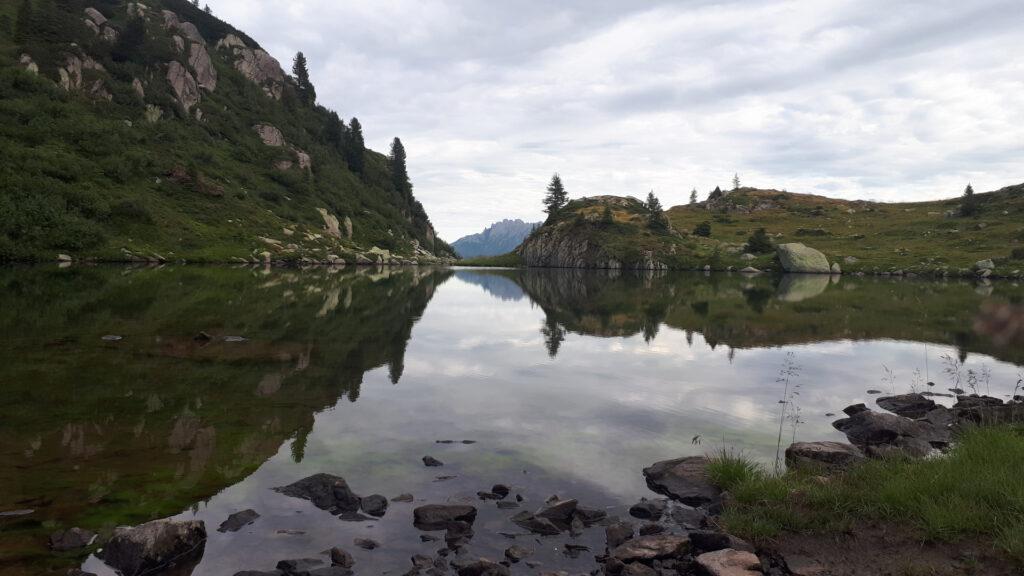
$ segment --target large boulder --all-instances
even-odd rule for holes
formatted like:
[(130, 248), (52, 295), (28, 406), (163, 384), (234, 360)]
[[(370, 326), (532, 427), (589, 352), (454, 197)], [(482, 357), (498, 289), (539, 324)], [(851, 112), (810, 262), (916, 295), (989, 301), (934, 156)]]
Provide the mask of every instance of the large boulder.
[(918, 393), (910, 393), (901, 395), (880, 397), (876, 400), (878, 406), (900, 416), (915, 419), (922, 418), (936, 407), (936, 403), (929, 398)]
[(274, 488), (278, 492), (290, 496), (309, 500), (318, 508), (334, 512), (355, 512), (359, 510), (361, 503), (361, 499), (349, 487), (343, 477), (323, 473), (318, 473), (287, 486)]
[(204, 549), (207, 535), (203, 521), (177, 521), (164, 519), (149, 522), (135, 527), (120, 527), (115, 530), (113, 535), (100, 554), (104, 562), (116, 570), (122, 576), (136, 576), (157, 571), (172, 563), (181, 563), (187, 559), (192, 560), (200, 558)]
[(211, 92), (215, 91), (217, 84), (218, 76), (205, 45), (198, 43), (192, 43), (190, 47), (189, 64), (195, 72), (195, 78), (199, 87)]
[(801, 273), (814, 273), (831, 274), (831, 268), (827, 259), (824, 254), (801, 243), (778, 244), (777, 253), (782, 266), (786, 272)]
[(200, 101), (200, 94), (198, 85), (195, 79), (187, 69), (180, 63), (176, 61), (171, 61), (168, 67), (167, 80), (175, 94), (175, 98), (187, 114), (191, 109)]
[(800, 442), (794, 443), (787, 448), (785, 453), (786, 463), (790, 468), (806, 467), (811, 468), (826, 468), (833, 469), (844, 468), (865, 458), (863, 454), (856, 446), (840, 442), (822, 441), (820, 442)]
[(706, 472), (707, 460), (704, 456), (694, 456), (658, 462), (642, 470), (649, 487), (654, 491), (690, 506), (699, 506), (718, 500), (721, 493), (720, 489), (711, 484)]

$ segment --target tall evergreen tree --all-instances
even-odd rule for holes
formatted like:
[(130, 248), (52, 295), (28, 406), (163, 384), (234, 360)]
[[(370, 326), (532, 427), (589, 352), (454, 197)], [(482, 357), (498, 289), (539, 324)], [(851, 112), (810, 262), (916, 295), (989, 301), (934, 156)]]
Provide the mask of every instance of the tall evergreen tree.
[(739, 178), (738, 173), (734, 173), (733, 184), (733, 190), (737, 190), (739, 189), (741, 184)]
[(708, 199), (709, 201), (718, 199), (724, 195), (724, 194), (720, 187), (716, 186), (716, 188), (709, 194)]
[(647, 197), (646, 207), (648, 212), (648, 226), (653, 229), (657, 229), (662, 230), (667, 228), (667, 221), (662, 206), (652, 190)]
[(350, 169), (354, 172), (359, 174), (363, 174), (365, 163), (364, 155), (365, 151), (365, 144), (360, 123), (357, 118), (353, 117), (350, 123), (346, 145), (345, 157)]
[(396, 191), (407, 201), (411, 200), (412, 194), (412, 186), (407, 172), (406, 153), (403, 144), (397, 136), (392, 142), (391, 151), (389, 158), (389, 164), (391, 180)]
[(977, 214), (980, 210), (980, 205), (976, 196), (972, 185), (968, 184), (964, 191), (961, 202), (960, 209), (960, 214), (963, 216), (971, 216)]
[(27, 41), (31, 34), (34, 24), (34, 14), (31, 0), (23, 0), (17, 10), (14, 36), (16, 43), (23, 43)]
[(698, 194), (696, 189), (695, 188), (690, 192), (689, 204), (693, 205), (697, 203), (698, 198)]
[(337, 150), (341, 151), (343, 147), (345, 128), (344, 124), (336, 112), (329, 110), (323, 129), (323, 140)]
[(316, 94), (315, 89), (310, 80), (307, 59), (301, 51), (296, 54), (294, 59), (292, 72), (296, 82), (298, 97), (307, 106), (312, 105), (316, 100)]
[(555, 172), (547, 188), (547, 194), (544, 199), (545, 211), (549, 214), (549, 219), (557, 215), (568, 202), (567, 193), (563, 185), (559, 174)]

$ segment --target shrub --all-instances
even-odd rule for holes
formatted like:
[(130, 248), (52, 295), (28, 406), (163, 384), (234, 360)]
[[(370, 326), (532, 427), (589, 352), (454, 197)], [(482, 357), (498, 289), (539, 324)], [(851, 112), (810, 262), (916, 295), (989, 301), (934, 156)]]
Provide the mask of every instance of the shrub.
[(1011, 258), (1017, 260), (1024, 260), (1024, 248), (1014, 248), (1011, 252)]
[(754, 254), (769, 253), (774, 250), (774, 246), (764, 228), (758, 228), (749, 238), (746, 247), (747, 251)]
[(136, 224), (151, 224), (153, 220), (151, 215), (145, 207), (133, 200), (124, 200), (113, 205), (110, 210), (111, 218), (125, 223)]
[(705, 237), (710, 237), (712, 232), (710, 222), (704, 221), (699, 224), (694, 228), (693, 233), (695, 235)]

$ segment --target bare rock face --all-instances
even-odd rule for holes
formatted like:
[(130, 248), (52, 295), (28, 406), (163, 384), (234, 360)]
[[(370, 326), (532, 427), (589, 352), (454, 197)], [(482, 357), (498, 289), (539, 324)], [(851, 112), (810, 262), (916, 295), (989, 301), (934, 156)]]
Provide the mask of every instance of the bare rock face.
[(132, 87), (133, 91), (137, 94), (140, 99), (145, 100), (145, 91), (142, 82), (138, 78), (134, 78), (132, 83)]
[(211, 92), (215, 91), (217, 83), (217, 73), (212, 63), (206, 48), (203, 44), (193, 42), (190, 47), (190, 51), (189, 64), (194, 71), (198, 86)]
[(762, 575), (760, 559), (751, 552), (724, 549), (713, 552), (707, 552), (696, 557), (696, 562), (709, 576), (758, 576)]
[(295, 153), (297, 160), (300, 169), (309, 170), (312, 166), (312, 161), (310, 156), (304, 151), (298, 148), (292, 147), (292, 151)]
[(101, 13), (96, 9), (92, 7), (87, 7), (84, 11), (87, 17), (97, 26), (102, 26), (108, 22), (107, 18)]
[[(273, 147), (286, 147), (295, 155), (297, 163), (301, 169), (311, 169), (312, 165), (311, 157), (307, 153), (296, 147), (288, 144), (280, 130), (274, 126), (267, 124), (258, 124), (253, 127), (265, 145)], [(291, 169), (296, 163), (290, 160), (280, 160), (274, 163), (276, 169), (284, 171)], [(335, 236), (340, 238), (340, 234)]]
[(145, 18), (147, 15), (150, 7), (140, 2), (129, 2), (127, 6), (127, 12), (129, 17), (136, 18)]
[(324, 221), (326, 234), (333, 237), (341, 239), (341, 236), (339, 222), (338, 218), (330, 213), (325, 208), (316, 208)]
[(287, 145), (283, 135), (279, 129), (274, 126), (267, 124), (256, 124), (253, 128), (258, 134), (264, 144), (268, 146), (277, 147), (281, 147)]
[(38, 64), (34, 62), (30, 55), (26, 54), (22, 54), (19, 59), (19, 64), (27, 71), (37, 76), (39, 72)]
[(82, 85), (82, 61), (76, 56), (72, 55), (68, 55), (64, 66), (58, 69), (60, 81), (59, 82), (62, 88), (67, 91), (80, 89)]
[(162, 114), (162, 110), (158, 106), (152, 105), (146, 105), (145, 117), (146, 121), (150, 123), (156, 123), (161, 118)]
[(347, 215), (343, 222), (345, 233), (346, 239), (351, 239), (353, 234), (353, 224), (351, 219)]
[(191, 74), (183, 65), (176, 61), (172, 61), (169, 65), (167, 75), (167, 79), (172, 88), (177, 100), (187, 114), (189, 113), (192, 107), (199, 103), (200, 95), (198, 84)]
[(195, 44), (205, 45), (205, 40), (199, 32), (196, 26), (190, 22), (183, 21), (178, 24), (177, 29), (188, 39)]
[(263, 50), (250, 48), (236, 35), (230, 34), (217, 43), (217, 48), (231, 51), (235, 58), (234, 65), (247, 79), (260, 86), (268, 96), (278, 100), (282, 97), (285, 78), (285, 74), (278, 61)]
[(150, 522), (134, 527), (121, 527), (116, 529), (114, 534), (101, 553), (103, 561), (124, 576), (135, 576), (160, 570), (173, 562), (178, 563), (187, 558), (201, 557), (206, 541), (206, 531), (203, 521), (175, 521), (164, 519)]
[(169, 29), (175, 29), (181, 23), (176, 13), (172, 11), (168, 10), (163, 10), (162, 15), (164, 22), (164, 28)]
[(517, 250), (526, 265), (534, 267), (596, 268), (605, 269), (622, 269), (622, 264), (609, 255), (602, 247), (572, 234), (566, 234), (556, 229), (541, 232), (526, 240)]
[(86, 18), (83, 22), (94, 34), (98, 36), (101, 32), (100, 28), (93, 20)]
[(180, 36), (174, 35), (172, 39), (175, 45), (176, 52), (180, 54), (185, 51), (185, 43), (184, 39)]

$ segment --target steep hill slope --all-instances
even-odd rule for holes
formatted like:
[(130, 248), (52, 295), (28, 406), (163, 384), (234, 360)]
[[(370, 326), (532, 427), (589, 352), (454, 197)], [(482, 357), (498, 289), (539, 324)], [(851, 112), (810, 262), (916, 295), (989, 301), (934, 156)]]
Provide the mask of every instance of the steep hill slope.
[(505, 219), (486, 228), (483, 232), (463, 237), (452, 243), (452, 247), (461, 258), (470, 258), (482, 256), (494, 256), (510, 252), (520, 244), (539, 223), (526, 223), (519, 219), (513, 220)]
[[(845, 272), (947, 275), (975, 275), (973, 268), (978, 261), (993, 259), (994, 275), (1020, 277), (1024, 266), (1024, 184), (974, 196), (978, 209), (970, 216), (961, 215), (961, 199), (914, 203), (884, 203), (840, 200), (781, 191), (743, 188), (700, 203), (672, 208), (665, 212), (671, 226), (666, 230), (654, 230), (648, 225), (646, 205), (635, 198), (606, 196), (575, 200), (535, 232), (515, 252), (525, 266), (587, 268), (694, 269), (738, 270), (751, 266), (763, 271), (781, 270), (774, 247), (786, 243), (801, 243), (823, 252), (830, 262), (837, 262)], [(747, 246), (752, 234), (764, 227), (766, 245), (759, 251)], [(605, 216), (605, 206), (609, 207), (613, 218)]]
[(59, 252), (76, 258), (300, 261), (422, 259), (452, 256), (450, 248), (437, 237), (404, 172), (404, 152), (397, 163), (364, 147), (360, 125), (316, 104), (313, 86), (286, 75), (277, 61), (239, 30), (183, 0), (152, 0), (126, 3), (115, 0), (27, 0), (0, 5), (0, 156), (0, 259), (54, 259)]

